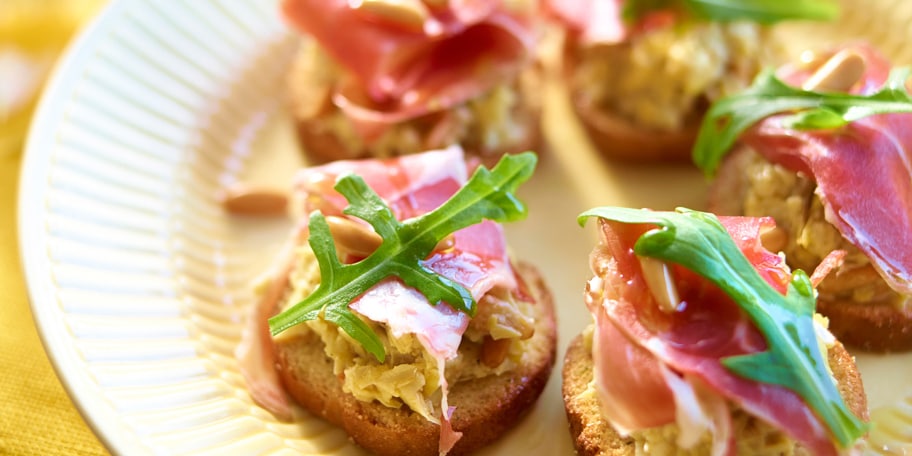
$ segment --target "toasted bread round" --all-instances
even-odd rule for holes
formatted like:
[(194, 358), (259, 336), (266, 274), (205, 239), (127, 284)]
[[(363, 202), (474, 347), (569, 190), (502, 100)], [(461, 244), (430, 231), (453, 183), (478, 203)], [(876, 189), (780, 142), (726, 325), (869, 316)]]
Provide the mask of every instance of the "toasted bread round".
[[(833, 284), (828, 277), (820, 286), (817, 311), (829, 319), (829, 329), (840, 341), (848, 346), (875, 352), (892, 352), (912, 350), (912, 307), (900, 305), (896, 302), (902, 299), (869, 267), (856, 269), (874, 277), (867, 277), (862, 280), (852, 280), (853, 271), (836, 271), (832, 281), (837, 283), (841, 289), (838, 295), (829, 291)], [(721, 215), (746, 215), (759, 216), (768, 214), (745, 214), (744, 205), (749, 183), (747, 177), (749, 164), (757, 155), (746, 148), (738, 148), (723, 160), (716, 178), (709, 191), (708, 210)], [(869, 286), (872, 280), (880, 282), (878, 286), (879, 298), (861, 302), (842, 296), (851, 296), (851, 288)], [(781, 225), (783, 221), (776, 220)]]
[[(397, 409), (387, 407), (377, 402), (362, 402), (342, 391), (343, 380), (333, 375), (333, 362), (324, 354), (323, 343), (314, 333), (307, 331), (300, 336), (276, 345), (278, 370), (288, 392), (306, 409), (343, 428), (357, 444), (378, 455), (437, 455), (440, 428), (404, 406)], [(526, 362), (513, 372), (450, 384), (449, 404), (456, 407), (452, 417), (453, 429), (464, 434), (449, 454), (467, 454), (493, 441), (515, 425), (540, 395), (550, 375), (556, 356), (556, 326), (553, 299), (536, 269), (529, 264), (519, 263), (516, 268), (535, 298), (535, 330), (523, 358)]]
[[(593, 394), (584, 394), (593, 378), (593, 361), (591, 351), (587, 348), (582, 336), (577, 336), (570, 344), (564, 359), (562, 393), (571, 433), (578, 454), (582, 456), (626, 456), (635, 454), (635, 444), (632, 438), (620, 436), (602, 415), (597, 396)], [(828, 362), (838, 383), (840, 393), (853, 413), (864, 420), (868, 420), (867, 401), (861, 378), (853, 358), (845, 349), (841, 343), (838, 342), (828, 350)]]
[(698, 128), (694, 126), (675, 132), (654, 131), (643, 128), (607, 111), (601, 110), (576, 94), (572, 94), (572, 101), (574, 110), (588, 136), (597, 150), (610, 159), (633, 162), (687, 162), (690, 158), (692, 145), (696, 139)]
[[(455, 144), (461, 145), (469, 155), (480, 157), (485, 163), (494, 163), (503, 155), (538, 149), (541, 143), (540, 118), (541, 107), (539, 94), (542, 69), (539, 62), (533, 62), (508, 83), (514, 103), (506, 121), (510, 125), (501, 125), (499, 132), (507, 131), (510, 139), (500, 138), (498, 144), (492, 145), (489, 138), (477, 131), (484, 116), (473, 115), (464, 104), (433, 112), (393, 125), (389, 128), (409, 127), (406, 131), (399, 132), (391, 139), (382, 139), (382, 145), (363, 141), (357, 134), (353, 125), (332, 102), (332, 92), (341, 71), (325, 58), (316, 57), (321, 51), (312, 49), (315, 43), (305, 41), (303, 49), (293, 61), (287, 78), (288, 102), (300, 143), (306, 156), (313, 162), (322, 163), (342, 159), (375, 158), (409, 154), (446, 147)], [(495, 116), (504, 121), (502, 113)], [(485, 92), (479, 98), (491, 95)]]
[(691, 150), (699, 129), (699, 122), (695, 120), (678, 131), (661, 131), (643, 127), (603, 108), (595, 105), (594, 101), (583, 95), (583, 90), (575, 84), (573, 76), (581, 62), (586, 56), (581, 47), (571, 34), (565, 37), (562, 55), (563, 79), (568, 89), (571, 105), (580, 122), (596, 149), (609, 159), (633, 162), (654, 162), (658, 161), (683, 162), (690, 160)]

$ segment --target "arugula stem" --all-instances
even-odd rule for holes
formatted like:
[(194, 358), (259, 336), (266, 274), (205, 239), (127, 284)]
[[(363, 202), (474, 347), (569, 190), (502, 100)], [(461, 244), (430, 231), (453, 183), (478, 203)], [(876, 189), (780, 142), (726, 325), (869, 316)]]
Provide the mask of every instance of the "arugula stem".
[(653, 11), (662, 10), (672, 10), (685, 11), (697, 19), (718, 22), (738, 21), (740, 20), (766, 24), (789, 20), (832, 20), (838, 16), (839, 8), (835, 2), (826, 0), (626, 0), (624, 8), (624, 18), (634, 21)]

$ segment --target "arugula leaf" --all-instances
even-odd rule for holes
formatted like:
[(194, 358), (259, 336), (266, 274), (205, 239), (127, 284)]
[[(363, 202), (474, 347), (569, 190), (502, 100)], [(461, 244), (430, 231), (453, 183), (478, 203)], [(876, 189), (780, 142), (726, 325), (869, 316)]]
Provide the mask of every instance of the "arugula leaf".
[(750, 88), (743, 92), (720, 100), (711, 106), (704, 117), (694, 146), (692, 158), (696, 165), (708, 175), (713, 175), (722, 159), (731, 149), (741, 134), (757, 122), (771, 115), (781, 113), (794, 113), (784, 120), (786, 126), (797, 129), (835, 129), (867, 116), (888, 113), (912, 113), (912, 95), (907, 91), (906, 84), (910, 74), (910, 67), (893, 69), (883, 87), (870, 95), (858, 95), (835, 92), (821, 92), (809, 91), (787, 85), (776, 77), (773, 71), (768, 69), (759, 74)]
[(321, 316), (341, 328), (381, 362), (385, 361), (385, 349), (379, 337), (364, 321), (350, 311), (348, 306), (356, 298), (387, 277), (397, 276), (407, 285), (419, 290), (433, 306), (442, 301), (473, 316), (477, 305), (467, 289), (424, 266), (423, 261), (444, 238), (454, 232), (487, 219), (498, 222), (514, 221), (526, 217), (527, 209), (515, 194), (516, 188), (532, 175), (537, 159), (535, 153), (527, 152), (519, 155), (505, 155), (491, 171), (480, 166), (465, 185), (438, 208), (421, 216), (400, 222), (380, 197), (358, 176), (349, 174), (339, 178), (334, 188), (350, 203), (342, 212), (366, 220), (383, 239), (378, 249), (362, 261), (346, 265), (339, 261), (334, 241), (324, 216), (317, 211), (310, 215), (309, 242), (317, 260), (321, 274), (321, 282), (311, 295), (268, 321), (273, 336), (297, 324)]
[(833, 20), (839, 13), (838, 5), (832, 1), (822, 0), (628, 0), (625, 4), (623, 15), (629, 21), (634, 21), (652, 11), (669, 9), (683, 11), (696, 19), (721, 22), (744, 20), (765, 24), (794, 19), (823, 20)]
[(721, 359), (723, 365), (736, 375), (755, 381), (782, 386), (798, 394), (827, 426), (841, 447), (846, 448), (866, 432), (866, 425), (849, 410), (827, 370), (827, 362), (818, 350), (813, 323), (815, 304), (814, 291), (806, 272), (794, 270), (786, 295), (780, 294), (761, 277), (737, 246), (715, 215), (679, 208), (674, 213), (612, 207), (597, 207), (582, 213), (577, 221), (583, 226), (589, 217), (599, 217), (623, 223), (644, 223), (658, 225), (638, 239), (634, 247), (635, 254), (682, 265), (712, 282), (732, 298), (754, 322), (767, 341), (767, 351)]

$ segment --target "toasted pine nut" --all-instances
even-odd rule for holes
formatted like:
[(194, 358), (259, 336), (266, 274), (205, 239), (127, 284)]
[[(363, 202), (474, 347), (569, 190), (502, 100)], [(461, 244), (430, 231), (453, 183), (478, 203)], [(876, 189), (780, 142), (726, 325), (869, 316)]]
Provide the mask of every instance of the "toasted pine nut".
[(455, 238), (453, 234), (449, 234), (444, 238), (435, 246), (434, 251), (446, 251), (453, 248), (455, 245)]
[(358, 255), (367, 256), (374, 252), (382, 243), (382, 238), (377, 233), (362, 225), (347, 218), (334, 216), (327, 216), (326, 220), (328, 224), (334, 240), (349, 252)]
[(285, 214), (288, 201), (287, 195), (283, 192), (268, 189), (241, 187), (237, 187), (228, 190), (222, 195), (221, 200), (222, 205), (228, 213), (236, 215), (269, 216), (276, 216)]
[(788, 244), (788, 233), (783, 229), (779, 227), (775, 227), (766, 230), (760, 233), (760, 240), (763, 247), (772, 252), (778, 252), (783, 251)]
[(480, 329), (485, 330), (499, 338), (514, 337), (524, 340), (532, 337), (535, 333), (535, 321), (530, 317), (523, 315), (517, 305), (508, 300), (499, 297), (494, 293), (487, 293), (480, 301), (478, 305), (478, 311), (470, 323)]
[(663, 312), (672, 313), (677, 311), (681, 301), (669, 267), (666, 263), (652, 258), (644, 257), (638, 257), (646, 284), (652, 293), (659, 307)]
[(430, 18), (430, 13), (426, 5), (420, 0), (349, 0), (349, 5), (358, 11), (383, 20), (387, 20), (412, 30), (423, 30), (425, 21)]
[(837, 91), (848, 91), (863, 75), (866, 69), (866, 63), (863, 57), (852, 49), (845, 49), (832, 56), (815, 71), (805, 82), (802, 87), (806, 90)]
[(505, 360), (509, 350), (511, 339), (494, 339), (490, 336), (485, 336), (480, 352), (480, 360), (486, 367), (495, 368), (498, 366)]

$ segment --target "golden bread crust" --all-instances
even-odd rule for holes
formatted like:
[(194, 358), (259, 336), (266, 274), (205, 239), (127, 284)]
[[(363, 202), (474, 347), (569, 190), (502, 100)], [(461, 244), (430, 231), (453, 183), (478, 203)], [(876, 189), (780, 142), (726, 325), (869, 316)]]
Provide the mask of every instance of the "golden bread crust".
[(635, 454), (635, 446), (632, 438), (620, 436), (602, 415), (596, 394), (584, 394), (593, 378), (594, 365), (590, 351), (586, 349), (583, 338), (580, 334), (572, 340), (565, 355), (562, 373), (562, 395), (571, 433), (578, 456), (626, 456)]
[[(277, 344), (277, 368), (288, 392), (307, 410), (343, 428), (357, 444), (379, 455), (438, 455), (439, 427), (405, 407), (393, 409), (376, 402), (367, 403), (359, 401), (342, 390), (343, 380), (333, 375), (333, 362), (324, 354), (323, 345), (316, 333), (305, 331), (303, 335)], [(449, 405), (456, 407), (452, 420), (453, 429), (464, 435), (449, 454), (454, 455), (467, 454), (495, 440), (516, 424), (537, 399), (546, 385), (556, 358), (556, 326), (553, 299), (537, 270), (529, 264), (520, 263), (515, 267), (535, 297), (535, 333), (527, 343), (527, 352), (522, 359), (526, 362), (515, 371), (450, 385)]]
[(831, 300), (820, 298), (818, 302), (817, 311), (826, 316), (830, 322), (830, 331), (841, 341), (847, 344), (867, 351), (882, 352), (909, 351), (912, 347), (912, 308), (901, 308), (889, 301), (860, 303), (850, 300)]
[[(577, 452), (580, 456), (626, 456), (635, 454), (635, 444), (633, 439), (620, 436), (602, 415), (596, 394), (584, 394), (589, 386), (593, 375), (593, 362), (591, 352), (586, 347), (582, 336), (577, 336), (570, 344), (565, 356), (562, 377), (562, 393), (571, 433)], [(838, 342), (828, 350), (828, 362), (838, 382), (839, 390), (851, 411), (864, 420), (868, 420), (867, 401), (861, 378), (853, 358), (845, 349), (841, 343)]]

